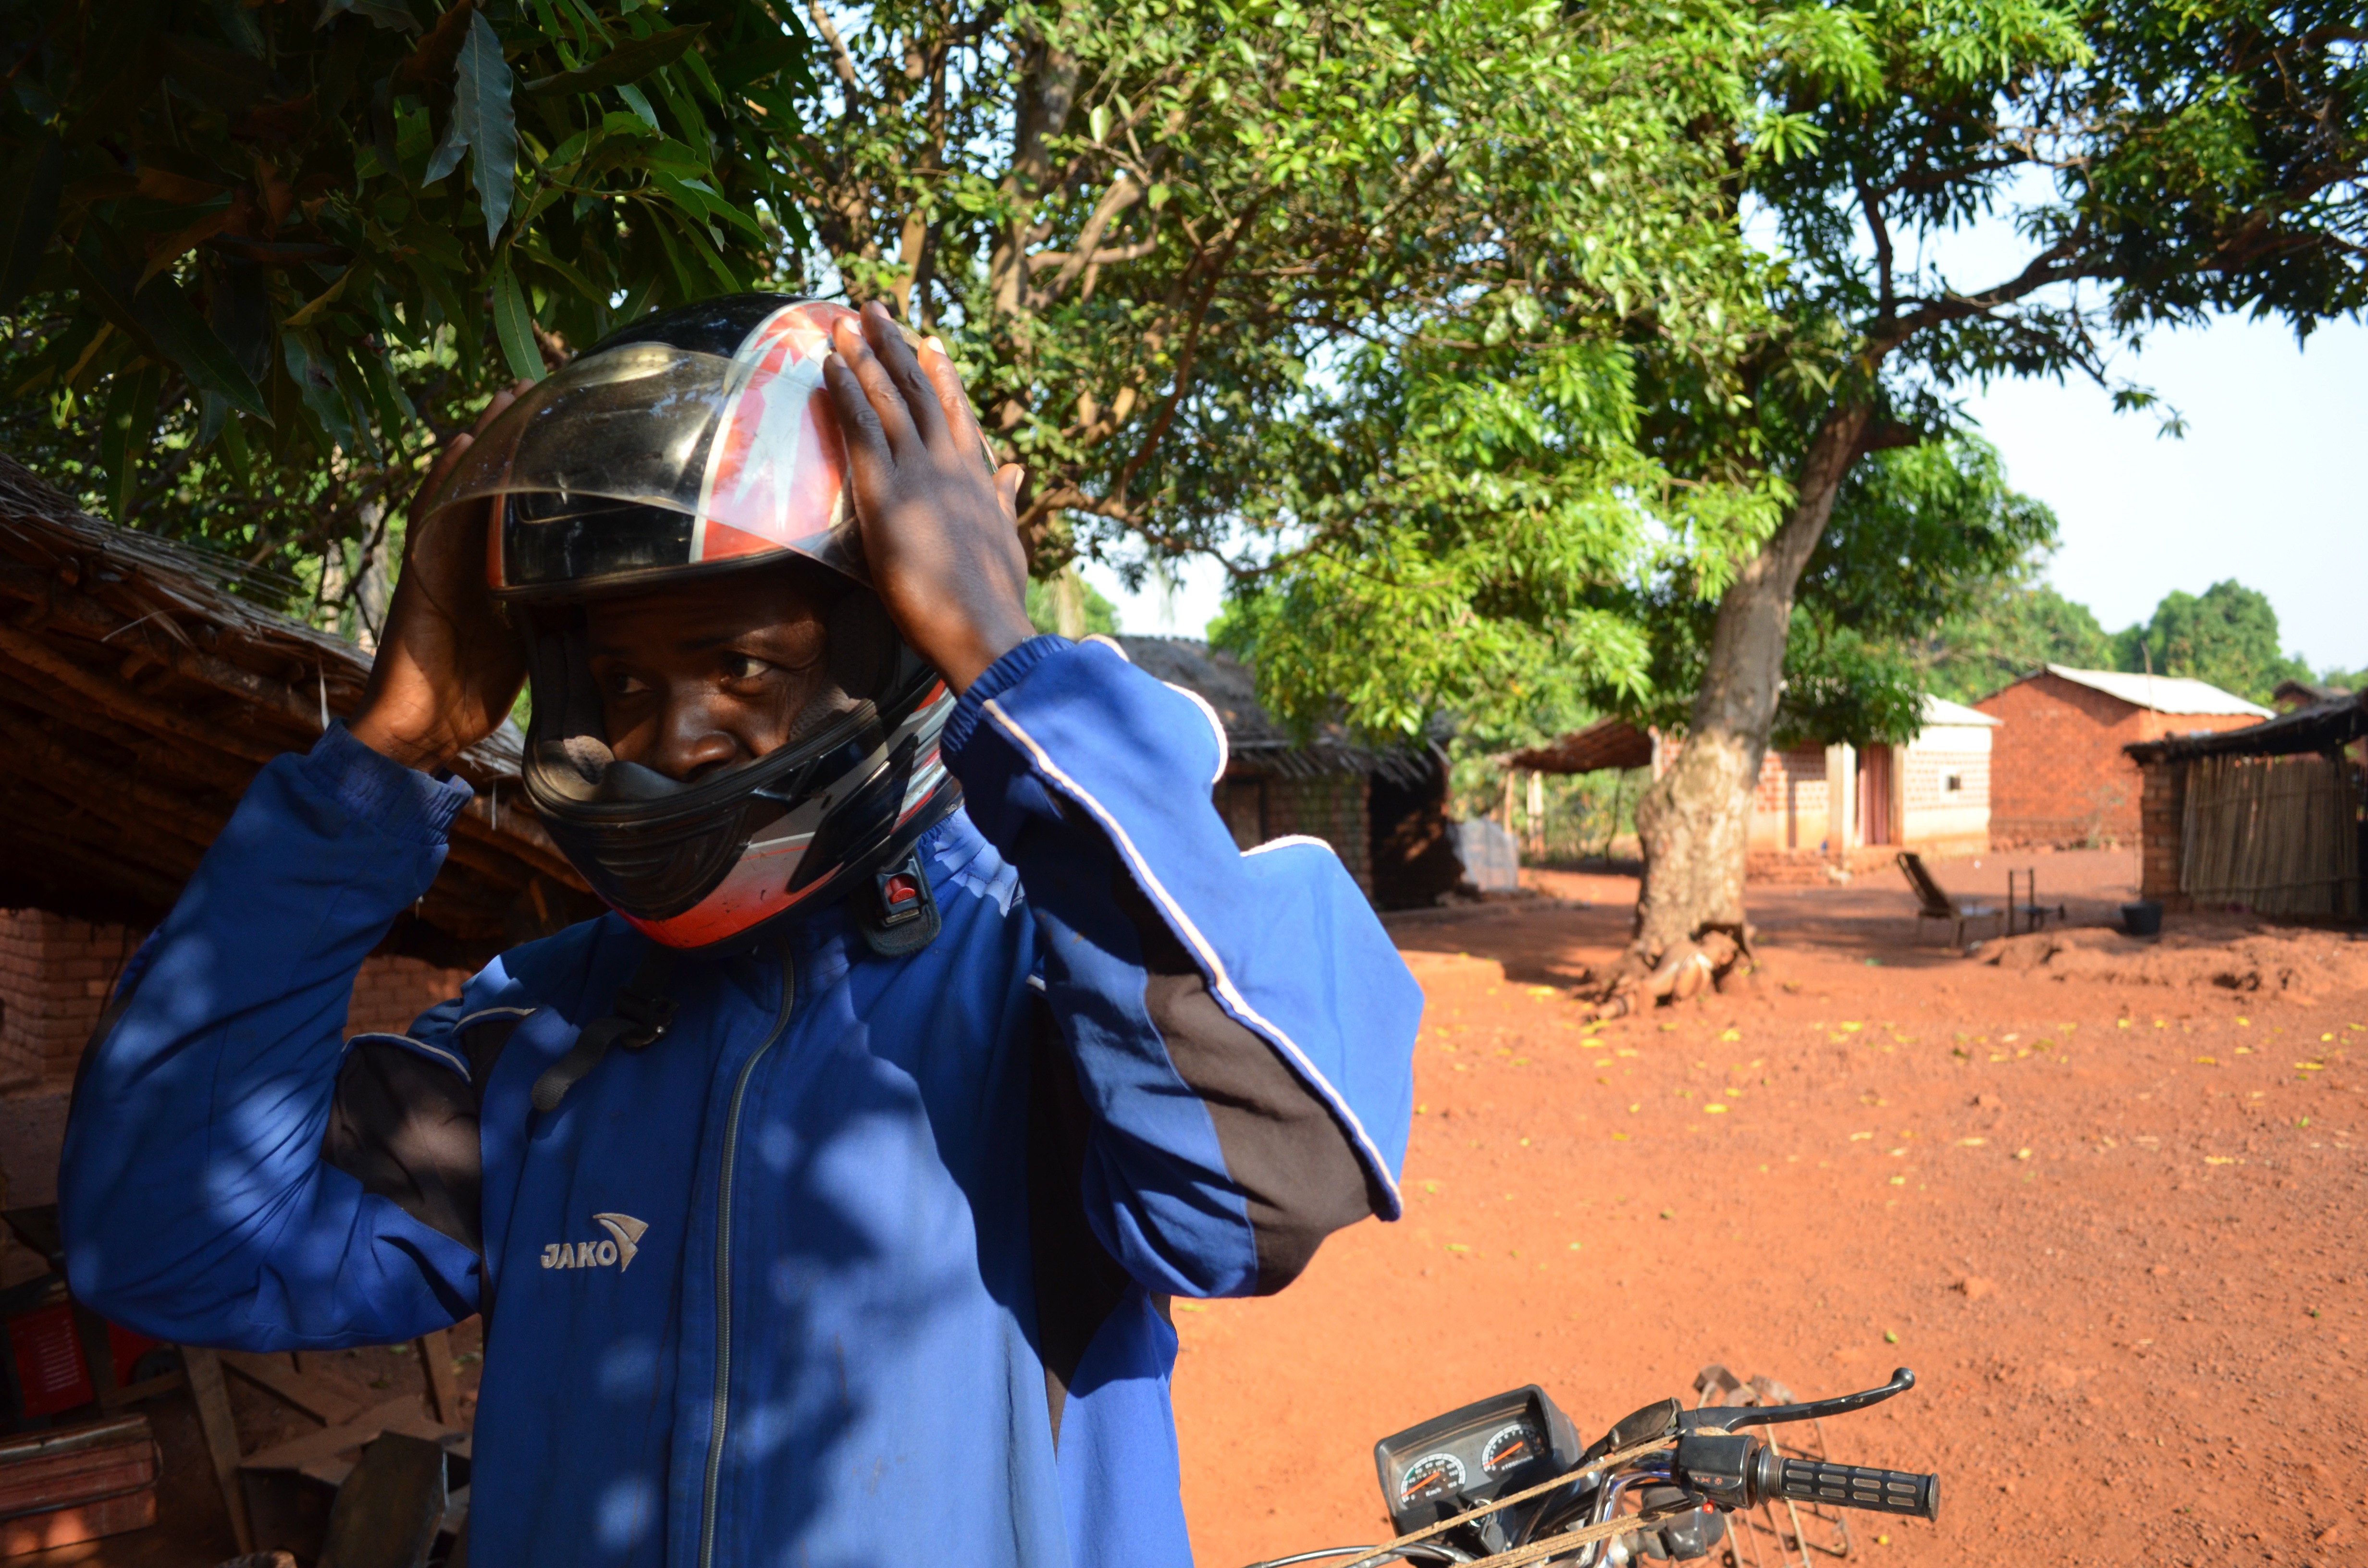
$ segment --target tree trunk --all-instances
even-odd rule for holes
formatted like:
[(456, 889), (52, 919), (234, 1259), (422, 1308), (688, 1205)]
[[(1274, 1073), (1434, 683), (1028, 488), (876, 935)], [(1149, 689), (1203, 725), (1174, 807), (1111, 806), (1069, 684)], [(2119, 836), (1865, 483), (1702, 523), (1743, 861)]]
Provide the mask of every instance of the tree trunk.
[(1622, 994), (1641, 989), (1659, 997), (1690, 995), (1748, 949), (1743, 893), (1752, 797), (1776, 712), (1791, 616), (1799, 578), (1827, 526), (1840, 485), (1861, 450), (1872, 413), (1867, 403), (1856, 403), (1831, 411), (1819, 429), (1800, 469), (1795, 503), (1782, 527), (1722, 597), (1703, 680), (1679, 758), (1638, 800), (1635, 815), (1645, 870), (1631, 948), (1609, 988)]

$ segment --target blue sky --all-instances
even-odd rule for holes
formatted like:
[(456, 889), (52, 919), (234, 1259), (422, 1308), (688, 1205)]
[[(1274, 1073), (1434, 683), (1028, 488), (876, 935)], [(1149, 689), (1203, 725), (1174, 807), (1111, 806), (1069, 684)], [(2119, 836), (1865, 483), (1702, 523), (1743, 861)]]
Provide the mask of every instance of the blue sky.
[(2012, 483), (2056, 510), (2063, 541), (2048, 574), (2061, 593), (2091, 608), (2109, 631), (2143, 619), (2174, 588), (2195, 592), (2230, 576), (2266, 594), (2278, 612), (2287, 646), (2317, 667), (2368, 668), (2368, 327), (2348, 323), (2321, 329), (2301, 348), (2283, 327), (2225, 319), (2207, 328), (2163, 335), (2116, 363), (2116, 371), (2154, 389), (2186, 417), (2184, 438), (2161, 438), (2149, 414), (2114, 415), (2106, 394), (2090, 384), (2002, 383), (1968, 404), (2006, 460)]
[[(2317, 667), (2368, 668), (2368, 327), (2348, 323), (2322, 329), (2302, 348), (2277, 324), (2225, 319), (2206, 328), (2159, 335), (2115, 361), (2114, 372), (2152, 387), (2186, 417), (2184, 438), (2162, 438), (2152, 414), (2115, 415), (2106, 392), (2089, 383), (2006, 382), (1969, 401), (1969, 408), (2004, 455), (2013, 484), (2055, 509), (2063, 540), (2048, 574), (2061, 593), (2091, 608), (2109, 631), (2146, 619), (2164, 595), (2178, 588), (2195, 593), (2230, 576), (2268, 595), (2278, 612), (2287, 647)], [(1202, 562), (1188, 568), (1172, 595), (1153, 585), (1129, 596), (1110, 572), (1088, 566), (1087, 578), (1118, 604), (1125, 631), (1198, 636), (1221, 599), (1222, 571)]]

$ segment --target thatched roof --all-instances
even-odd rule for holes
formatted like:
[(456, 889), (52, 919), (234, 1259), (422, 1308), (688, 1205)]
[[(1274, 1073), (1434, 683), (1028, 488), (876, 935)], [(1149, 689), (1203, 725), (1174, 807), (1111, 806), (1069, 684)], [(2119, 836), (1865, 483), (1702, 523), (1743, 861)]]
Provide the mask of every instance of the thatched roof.
[(1228, 653), (1189, 639), (1122, 635), (1113, 639), (1134, 665), (1165, 682), (1192, 691), (1208, 702), (1224, 727), (1233, 765), (1247, 771), (1283, 777), (1308, 777), (1340, 773), (1378, 774), (1402, 784), (1416, 785), (1431, 776), (1429, 748), (1399, 746), (1373, 748), (1354, 744), (1340, 725), (1326, 725), (1302, 744), (1269, 715), (1257, 699), (1254, 673)]
[[(310, 747), (331, 714), (358, 706), (371, 660), (361, 649), (238, 597), (239, 563), (94, 519), (13, 460), (0, 454), (0, 906), (30, 906), (143, 927), (161, 918), (260, 765), (280, 753)], [(449, 862), (416, 914), (399, 922), (389, 947), (445, 963), (478, 963), (506, 944), (554, 928), (585, 909), (585, 886), (529, 812), (518, 780), (519, 737), (507, 725), (458, 764), (480, 799), (456, 821)]]
[(1604, 718), (1537, 748), (1513, 754), (1508, 760), (1513, 767), (1555, 774), (1579, 774), (1603, 769), (1623, 770), (1652, 766), (1655, 744), (1650, 734), (1618, 718)]

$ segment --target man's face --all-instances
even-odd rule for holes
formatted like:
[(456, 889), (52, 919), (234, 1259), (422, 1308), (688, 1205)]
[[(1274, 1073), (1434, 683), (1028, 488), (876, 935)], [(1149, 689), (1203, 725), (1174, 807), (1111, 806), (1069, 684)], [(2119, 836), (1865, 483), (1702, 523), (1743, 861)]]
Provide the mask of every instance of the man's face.
[(613, 755), (683, 782), (763, 756), (852, 704), (829, 679), (825, 601), (814, 593), (811, 578), (791, 568), (728, 573), (641, 596), (593, 602), (587, 612), (590, 662)]

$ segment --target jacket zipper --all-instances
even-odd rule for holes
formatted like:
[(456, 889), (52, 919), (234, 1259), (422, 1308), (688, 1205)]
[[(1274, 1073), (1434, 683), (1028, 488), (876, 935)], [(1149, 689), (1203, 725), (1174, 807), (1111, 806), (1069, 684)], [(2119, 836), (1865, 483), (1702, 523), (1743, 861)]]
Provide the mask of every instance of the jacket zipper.
[(785, 938), (780, 948), (783, 995), (770, 1032), (738, 1073), (728, 1106), (721, 1165), (715, 1273), (717, 1312), (717, 1355), (712, 1396), (711, 1437), (705, 1470), (699, 1555), (700, 1568), (712, 1568), (718, 1500), (729, 1413), (729, 1381), (731, 1373), (733, 1192), (740, 1119), (745, 1094), (756, 1066), (780, 1039), (789, 1023), (796, 994), (794, 957)]

